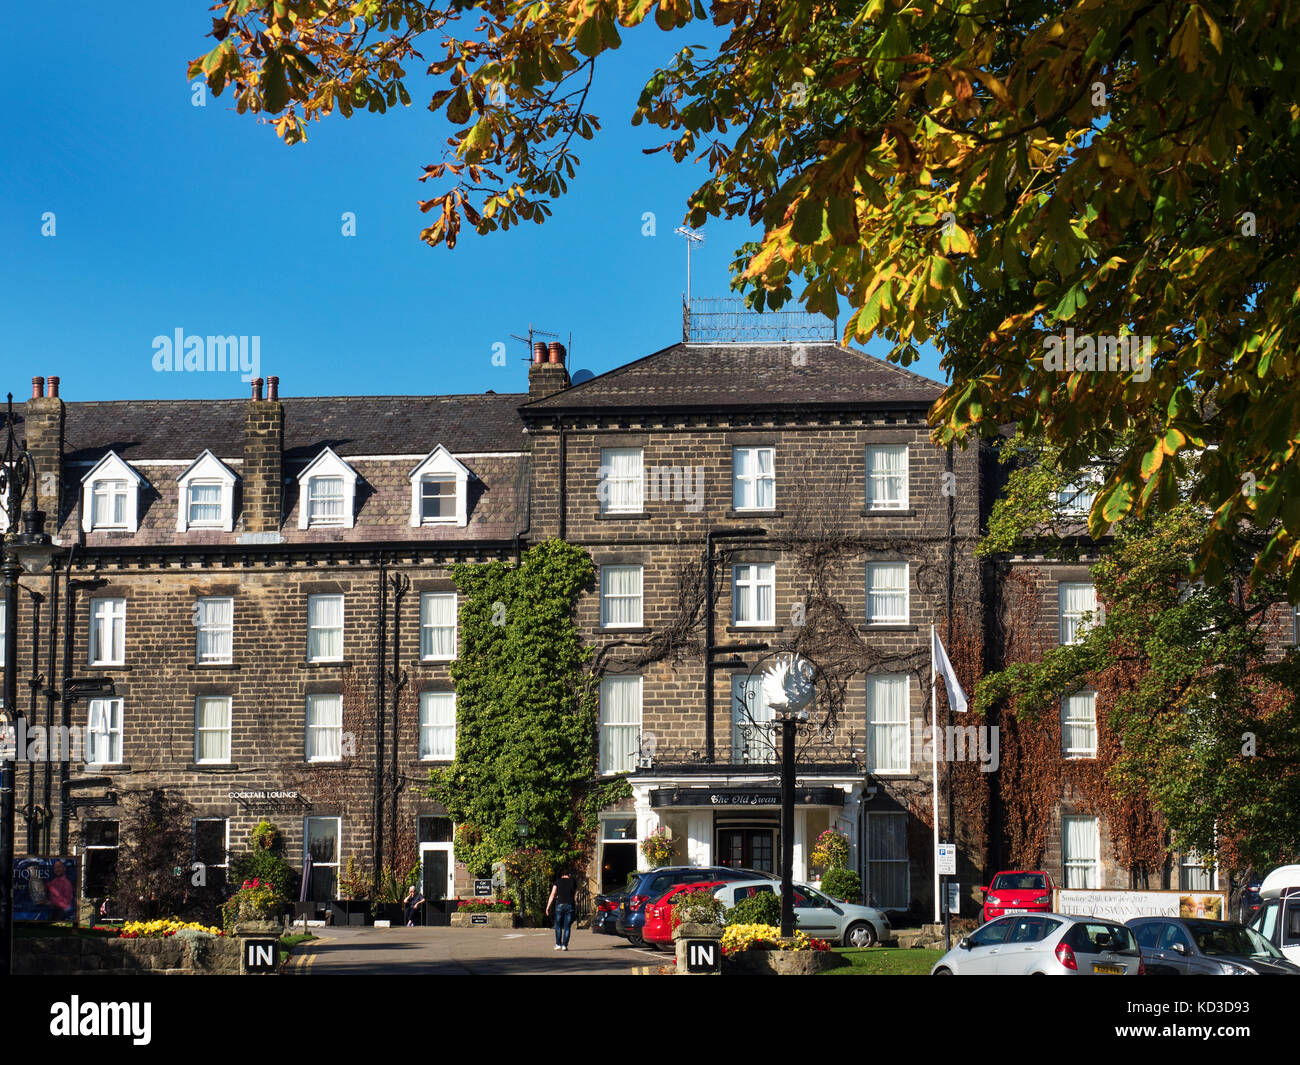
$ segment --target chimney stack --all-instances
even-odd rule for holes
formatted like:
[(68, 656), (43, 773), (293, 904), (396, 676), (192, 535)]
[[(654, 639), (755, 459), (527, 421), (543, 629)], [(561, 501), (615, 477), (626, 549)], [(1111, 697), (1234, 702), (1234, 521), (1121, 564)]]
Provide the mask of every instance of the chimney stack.
[(35, 488), (36, 506), (47, 515), (46, 533), (56, 537), (63, 514), (60, 508), (63, 476), (64, 420), (64, 404), (58, 394), (59, 377), (33, 377), (33, 397), (25, 404), (23, 415), (27, 449), (31, 452), (36, 468)]
[(246, 410), (242, 476), (242, 508), (244, 533), (240, 538), (241, 542), (280, 542), (283, 513), (284, 484), (283, 475), (283, 435), (284, 417), (282, 404), (278, 400), (278, 378), (267, 378), (270, 387), (267, 399), (262, 399), (262, 378), (254, 379), (252, 398)]
[(273, 402), (278, 402), (278, 389), (279, 381), (278, 376), (269, 376), (267, 379), (267, 400)]
[(566, 353), (564, 345), (554, 340), (548, 346), (539, 342), (534, 344), (534, 358), (529, 370), (529, 400), (533, 401), (562, 391), (570, 386), (570, 379), (566, 364)]

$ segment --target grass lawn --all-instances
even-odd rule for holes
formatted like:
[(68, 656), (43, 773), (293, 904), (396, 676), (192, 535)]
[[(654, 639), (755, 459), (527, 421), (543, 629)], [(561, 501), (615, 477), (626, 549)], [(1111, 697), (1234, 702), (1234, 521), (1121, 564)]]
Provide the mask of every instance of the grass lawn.
[(880, 947), (872, 947), (864, 949), (843, 948), (835, 951), (850, 962), (850, 966), (845, 966), (827, 971), (824, 975), (927, 975), (937, 960), (943, 955), (944, 951), (936, 949), (911, 949)]
[(293, 948), (303, 942), (313, 940), (317, 938), (315, 935), (308, 933), (298, 933), (294, 934), (286, 935), (280, 937), (280, 963), (283, 964), (292, 952)]

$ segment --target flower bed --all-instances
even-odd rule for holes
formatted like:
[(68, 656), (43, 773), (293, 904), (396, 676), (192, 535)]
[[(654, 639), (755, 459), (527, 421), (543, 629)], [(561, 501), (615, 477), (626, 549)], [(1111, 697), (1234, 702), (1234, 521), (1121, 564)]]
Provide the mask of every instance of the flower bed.
[(843, 965), (845, 960), (831, 950), (828, 941), (810, 936), (796, 929), (792, 942), (783, 941), (777, 926), (752, 924), (728, 926), (724, 931), (722, 939), (723, 971), (739, 974), (806, 975)]
[(456, 912), (467, 913), (483, 912), (488, 913), (514, 913), (514, 901), (509, 899), (500, 899), (488, 900), (480, 898), (456, 900)]
[(831, 949), (828, 941), (808, 936), (805, 932), (795, 929), (794, 943), (783, 942), (779, 928), (771, 925), (750, 924), (728, 926), (722, 934), (722, 947), (724, 955), (752, 950), (770, 950), (826, 952)]
[(118, 929), (109, 928), (102, 926), (93, 926), (92, 931), (110, 933), (117, 932), (119, 938), (127, 939), (144, 938), (169, 938), (184, 930), (200, 931), (217, 936), (224, 936), (224, 931), (218, 927), (206, 926), (196, 922), (183, 922), (176, 918), (170, 918), (147, 921), (127, 921)]

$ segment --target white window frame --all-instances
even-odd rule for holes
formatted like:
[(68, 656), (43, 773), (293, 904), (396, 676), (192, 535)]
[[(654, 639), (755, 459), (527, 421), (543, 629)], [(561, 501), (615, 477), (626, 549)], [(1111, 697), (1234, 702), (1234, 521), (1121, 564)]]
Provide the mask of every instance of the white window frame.
[[(123, 763), (123, 697), (99, 698), (89, 700), (87, 711), (87, 740), (85, 754), (85, 763), (96, 765), (115, 765)], [(110, 757), (101, 760), (90, 756), (97, 751), (97, 737), (107, 737), (108, 753)], [(109, 715), (105, 722), (104, 714)]]
[[(732, 510), (737, 511), (752, 511), (763, 512), (775, 509), (775, 446), (747, 446), (732, 448), (733, 484)], [(771, 502), (761, 503), (763, 482), (767, 482)], [(761, 471), (764, 452), (768, 459), (769, 471), (765, 473)], [(753, 499), (752, 503), (744, 503), (745, 498)]]
[[(1189, 848), (1179, 854), (1179, 890), (1195, 892), (1217, 890), (1218, 886), (1217, 865), (1214, 870), (1207, 869), (1203, 857), (1194, 850)], [(1206, 886), (1192, 886), (1188, 881), (1198, 873), (1206, 879)]]
[[(1058, 581), (1058, 635), (1059, 643), (1063, 646), (1076, 644), (1087, 630), (1097, 623), (1099, 613), (1094, 584), (1089, 581)], [(1074, 611), (1065, 611), (1066, 589), (1086, 587), (1091, 590), (1093, 605), (1092, 610)], [(1086, 623), (1082, 620), (1085, 614), (1091, 614), (1091, 621)], [(1066, 637), (1072, 631), (1073, 635), (1072, 639)]]
[[(636, 770), (639, 756), (639, 744), (636, 740), (640, 733), (644, 712), (644, 695), (643, 678), (639, 675), (623, 675), (606, 675), (601, 681), (600, 698), (600, 753), (599, 772), (603, 777)], [(609, 693), (614, 686), (634, 687), (636, 692), (636, 708), (635, 721), (609, 721), (607, 711), (610, 700)], [(631, 755), (628, 765), (620, 767), (612, 765), (610, 754), (612, 746), (607, 739), (612, 737), (611, 730), (632, 731), (634, 741), (630, 747)]]
[[(355, 499), (358, 476), (356, 470), (334, 452), (332, 448), (326, 447), (299, 475), (299, 512), (298, 525), (299, 529), (318, 528), (353, 528), (355, 524)], [(336, 518), (313, 518), (312, 511), (314, 482), (322, 479), (341, 479), (342, 485), (341, 514)]]
[[(1061, 698), (1062, 757), (1072, 760), (1096, 758), (1098, 738), (1096, 708), (1096, 691), (1089, 689), (1083, 689)], [(1092, 742), (1090, 746), (1074, 748), (1067, 745), (1067, 730), (1070, 726), (1079, 727), (1086, 727), (1090, 729)], [(1071, 702), (1076, 700), (1085, 700), (1088, 710), (1086, 714), (1072, 714)]]
[[(1102, 888), (1102, 868), (1099, 819), (1095, 817), (1071, 816), (1063, 816), (1061, 820), (1061, 843), (1062, 851), (1063, 887), (1078, 890), (1093, 890)], [(1092, 825), (1095, 858), (1072, 858), (1069, 853), (1069, 822), (1086, 822)], [(1092, 870), (1091, 883), (1077, 884), (1071, 871)]]
[(199, 823), (220, 822), (223, 827), (222, 837), (223, 855), (223, 861), (219, 863), (211, 862), (203, 863), (205, 870), (219, 869), (223, 871), (223, 882), (229, 888), (228, 874), (230, 851), (230, 822), (228, 818), (220, 817), (195, 817), (192, 824), (193, 852), (193, 862), (201, 862), (198, 852), (198, 827)]
[[(138, 530), (138, 509), (140, 489), (146, 482), (129, 464), (114, 452), (110, 451), (82, 478), (82, 527), (84, 532), (107, 531), (126, 531), (134, 533)], [(121, 494), (123, 498), (123, 517), (121, 522), (115, 521), (95, 522), (95, 497), (106, 493), (98, 491), (100, 486), (112, 486), (110, 500)]]
[[(419, 759), (426, 762), (449, 762), (455, 759), (457, 720), (455, 691), (424, 691), (419, 694)], [(446, 753), (427, 753), (436, 746), (431, 742), (426, 742), (426, 735), (435, 732), (442, 735), (450, 734), (450, 750)], [(446, 719), (449, 709), (450, 723)]]
[[(775, 626), (776, 604), (775, 562), (741, 562), (732, 565), (732, 626), (737, 627), (771, 627)], [(764, 616), (760, 612), (761, 598), (758, 592), (765, 586), (769, 591), (768, 604), (771, 611)], [(740, 620), (743, 604), (751, 613), (751, 620)], [(742, 571), (750, 571), (743, 575)]]
[[(232, 741), (233, 697), (226, 695), (197, 695), (195, 699), (194, 732), (194, 760), (196, 765), (215, 764), (231, 764)], [(199, 706), (206, 701), (221, 702), (225, 704), (225, 726), (214, 726), (200, 727)], [(202, 758), (200, 740), (202, 733), (224, 733), (225, 738), (224, 749), (225, 753), (224, 757), (210, 758)]]
[[(336, 593), (308, 594), (307, 601), (307, 629), (306, 662), (339, 662), (344, 661), (346, 618), (346, 605), (344, 595)], [(312, 635), (314, 631), (329, 632), (335, 631), (334, 627), (313, 623), (313, 610), (322, 600), (339, 600), (339, 622), (337, 627), (339, 650), (337, 655), (312, 655)]]
[[(598, 493), (601, 514), (639, 514), (645, 510), (645, 478), (644, 451), (641, 447), (619, 448), (601, 448)], [(614, 477), (614, 458), (628, 458), (634, 456), (635, 473)], [(614, 506), (612, 487), (617, 484), (628, 487), (632, 498), (622, 506)]]
[[(866, 596), (865, 600), (866, 620), (867, 625), (903, 625), (910, 624), (910, 563), (905, 561), (889, 560), (866, 563), (865, 584)], [(902, 615), (877, 615), (873, 613), (873, 573), (890, 569), (897, 570), (900, 566), (902, 571), (901, 589), (893, 587), (885, 588), (877, 588), (874, 594), (880, 596), (902, 594)]]
[[(910, 856), (907, 843), (907, 812), (882, 811), (865, 813), (868, 820), (865, 833), (866, 853), (863, 857), (863, 866), (867, 881), (864, 885), (864, 901), (875, 894), (871, 873), (872, 867), (881, 865), (902, 866), (903, 872), (903, 900), (886, 900), (876, 896), (875, 905), (882, 909), (897, 910), (909, 909), (911, 897), (910, 875), (911, 869)], [(894, 818), (896, 824), (901, 822), (902, 857), (872, 857), (871, 850), (873, 836), (871, 821), (878, 818)]]
[[(238, 478), (231, 468), (220, 460), (209, 450), (205, 450), (201, 456), (183, 473), (178, 477), (177, 531), (184, 532), (194, 529), (232, 531), (234, 519), (234, 490)], [(217, 486), (219, 493), (217, 518), (213, 520), (195, 521), (193, 517), (193, 488)]]
[[(196, 633), (195, 660), (197, 665), (233, 664), (233, 597), (219, 596), (207, 596), (196, 599), (194, 618)], [(203, 649), (205, 635), (219, 637), (225, 635), (226, 650), (224, 656), (215, 655), (211, 653), (205, 656)], [(228, 625), (218, 625), (211, 620), (211, 608), (220, 602), (229, 604), (230, 621)]]
[[(865, 504), (868, 511), (895, 511), (908, 509), (910, 502), (910, 444), (869, 444), (864, 447), (864, 463)], [(873, 472), (872, 465), (873, 452), (893, 451), (902, 448), (902, 468), (901, 475), (886, 474)], [(895, 480), (899, 481), (897, 498), (892, 500), (886, 495), (873, 490), (873, 485), (881, 485)]]
[[(467, 525), (468, 482), (471, 475), (469, 470), (442, 445), (438, 445), (408, 474), (411, 487), (411, 505), (410, 524), (412, 528), (446, 525), (462, 527)], [(426, 518), (423, 514), (423, 485), (431, 481), (453, 482), (454, 502), (451, 514)]]
[[(88, 651), (88, 664), (92, 666), (121, 666), (125, 664), (125, 598), (117, 597), (91, 598), (89, 606), (90, 616)], [(95, 657), (97, 643), (107, 647), (108, 657)], [(106, 636), (102, 635), (106, 623), (109, 628)]]
[[(425, 592), (421, 594), (420, 635), (420, 646), (421, 662), (448, 662), (456, 659), (458, 651), (458, 599), (456, 593)], [(426, 633), (446, 632), (449, 627), (451, 636), (451, 652), (447, 654), (426, 654), (424, 650), (426, 643)], [(430, 622), (430, 608), (433, 601), (450, 599), (452, 603), (452, 621), (450, 626), (434, 625)]]
[[(746, 738), (741, 730), (741, 724), (748, 724), (747, 715), (755, 725), (763, 725), (774, 720), (775, 715), (766, 699), (761, 676), (739, 673), (732, 675), (732, 765), (751, 764), (771, 765), (776, 757), (776, 748), (773, 731), (765, 729)], [(752, 700), (745, 697), (752, 693)]]
[[(876, 775), (908, 775), (912, 773), (911, 758), (912, 729), (911, 710), (911, 676), (906, 673), (891, 674), (868, 674), (866, 678), (866, 716), (868, 732), (868, 745), (867, 749), (868, 771)], [(897, 685), (901, 678), (903, 689), (902, 719), (883, 718), (878, 715), (874, 684), (887, 682), (892, 686)], [(884, 767), (878, 754), (888, 747), (877, 740), (878, 736), (893, 737), (902, 732), (903, 765)]]
[[(600, 623), (602, 628), (610, 629), (625, 628), (639, 628), (643, 626), (644, 608), (644, 567), (638, 564), (613, 564), (600, 566), (601, 593), (600, 598)], [(609, 590), (609, 579), (617, 571), (636, 572), (636, 594), (624, 593), (614, 593)], [(610, 620), (615, 602), (635, 603), (634, 620), (616, 622)]]
[[(310, 763), (334, 763), (343, 761), (342, 746), (343, 724), (343, 697), (341, 693), (314, 693), (307, 695), (305, 712), (306, 728), (304, 759)], [(334, 733), (338, 739), (333, 745), (338, 754), (322, 754), (313, 752), (320, 750), (319, 742), (312, 742), (325, 733)], [(320, 710), (327, 706), (337, 709), (337, 721), (320, 722)]]

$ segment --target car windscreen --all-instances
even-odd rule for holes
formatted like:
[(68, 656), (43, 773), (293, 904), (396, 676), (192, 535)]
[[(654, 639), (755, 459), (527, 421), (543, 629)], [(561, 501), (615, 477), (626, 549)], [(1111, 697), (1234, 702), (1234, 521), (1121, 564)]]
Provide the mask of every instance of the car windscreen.
[(1004, 874), (997, 875), (989, 891), (1031, 890), (1046, 891), (1046, 883), (1045, 876), (1041, 874), (1022, 873)]
[(1072, 949), (1078, 952), (1090, 954), (1111, 953), (1125, 955), (1140, 955), (1140, 949), (1130, 930), (1123, 926), (1103, 922), (1085, 921), (1075, 925), (1068, 935), (1067, 942)]
[(1283, 954), (1256, 932), (1241, 925), (1214, 922), (1186, 921), (1187, 925), (1200, 951), (1209, 956), (1239, 956), (1281, 959)]

